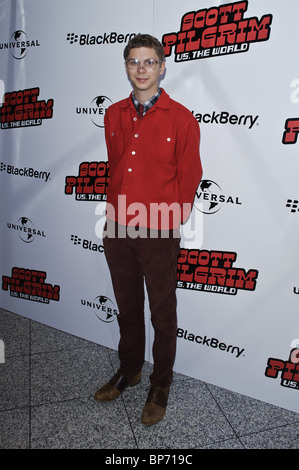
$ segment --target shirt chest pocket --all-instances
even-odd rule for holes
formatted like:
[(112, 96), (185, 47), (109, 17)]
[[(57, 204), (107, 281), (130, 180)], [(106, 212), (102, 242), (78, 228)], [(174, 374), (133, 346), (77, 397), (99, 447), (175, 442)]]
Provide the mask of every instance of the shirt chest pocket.
[(152, 147), (152, 155), (153, 159), (161, 162), (176, 165), (176, 152), (175, 154), (176, 146), (176, 142), (174, 137), (170, 134), (157, 134), (154, 139), (155, 144)]
[(123, 136), (121, 132), (117, 130), (114, 130), (110, 132), (109, 139), (109, 145), (112, 158), (117, 161), (121, 155), (123, 150), (123, 144), (124, 146), (123, 140)]

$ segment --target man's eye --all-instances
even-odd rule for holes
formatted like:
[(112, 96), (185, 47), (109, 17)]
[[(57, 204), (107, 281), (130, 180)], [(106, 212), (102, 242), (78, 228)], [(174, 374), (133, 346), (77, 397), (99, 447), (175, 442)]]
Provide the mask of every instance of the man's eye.
[(153, 59), (149, 59), (145, 62), (149, 65), (153, 65), (155, 62), (155, 60)]

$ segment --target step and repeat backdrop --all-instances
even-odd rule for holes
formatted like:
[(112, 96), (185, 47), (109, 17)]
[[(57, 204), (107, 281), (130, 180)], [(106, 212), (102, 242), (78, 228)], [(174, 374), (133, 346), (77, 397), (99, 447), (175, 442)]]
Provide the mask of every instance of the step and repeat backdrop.
[[(131, 93), (123, 62), (123, 49), (130, 38), (139, 33), (153, 34), (165, 44), (166, 72), (160, 84), (171, 96), (191, 110), (201, 127), (201, 153), (204, 172), (195, 196), (195, 204), (188, 224), (183, 228), (177, 280), (178, 319), (176, 371), (299, 413), (299, 270), (298, 265), (299, 175), (299, 112), (298, 25), (299, 5), (297, 0), (253, 0), (232, 2), (211, 0), (109, 0), (0, 0), (0, 107), (1, 275), (0, 306), (20, 315), (116, 350), (119, 338), (117, 319), (118, 311), (105, 258), (102, 237), (109, 172), (104, 136), (104, 116), (108, 106)], [(151, 344), (153, 335), (149, 309), (146, 302), (147, 341), (146, 360), (152, 361)]]

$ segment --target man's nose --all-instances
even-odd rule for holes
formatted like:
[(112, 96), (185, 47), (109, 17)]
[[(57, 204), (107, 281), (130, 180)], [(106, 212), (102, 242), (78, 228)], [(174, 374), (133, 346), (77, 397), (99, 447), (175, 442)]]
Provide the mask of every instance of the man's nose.
[(138, 70), (141, 71), (139, 70), (144, 70), (145, 72), (145, 67), (144, 63), (142, 63), (140, 62), (138, 66)]

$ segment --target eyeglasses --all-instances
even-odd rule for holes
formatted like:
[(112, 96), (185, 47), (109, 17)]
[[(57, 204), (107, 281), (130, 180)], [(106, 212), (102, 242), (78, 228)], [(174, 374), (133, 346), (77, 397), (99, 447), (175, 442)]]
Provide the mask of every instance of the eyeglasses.
[[(126, 62), (127, 68), (133, 70), (137, 70), (137, 69), (142, 67), (146, 69), (148, 71), (152, 71), (156, 69), (158, 63), (160, 64), (164, 61), (160, 60), (158, 61), (154, 59), (150, 58), (143, 61), (141, 61), (138, 59), (127, 59)], [(143, 64), (140, 63), (143, 62)]]

